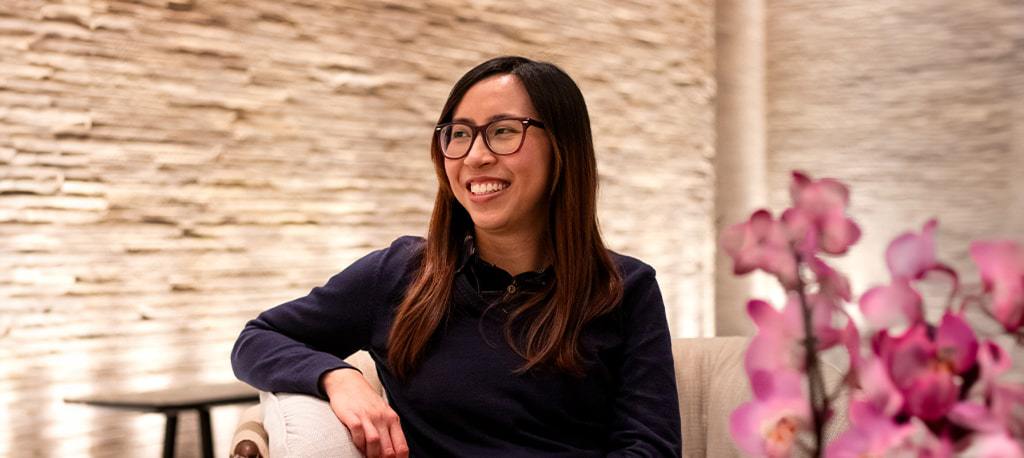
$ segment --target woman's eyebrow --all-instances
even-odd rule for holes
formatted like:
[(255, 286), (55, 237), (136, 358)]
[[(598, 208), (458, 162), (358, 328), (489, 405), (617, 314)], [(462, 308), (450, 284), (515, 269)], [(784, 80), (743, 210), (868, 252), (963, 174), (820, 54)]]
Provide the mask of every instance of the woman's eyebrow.
[[(490, 116), (485, 123), (493, 121), (497, 119), (523, 117), (515, 114), (507, 113), (500, 113)], [(472, 119), (461, 117), (459, 118), (454, 118), (452, 122), (458, 122), (472, 124), (474, 123)]]

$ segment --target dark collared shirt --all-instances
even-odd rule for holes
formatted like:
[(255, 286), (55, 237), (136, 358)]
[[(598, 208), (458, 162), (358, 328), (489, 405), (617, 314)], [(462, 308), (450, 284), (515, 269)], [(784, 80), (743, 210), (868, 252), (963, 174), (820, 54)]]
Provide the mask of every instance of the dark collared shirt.
[(465, 272), (471, 284), (489, 306), (496, 307), (506, 313), (510, 310), (507, 307), (520, 302), (530, 295), (543, 290), (546, 285), (554, 279), (553, 267), (549, 266), (539, 271), (528, 271), (513, 276), (503, 269), (488, 262), (481, 257), (477, 250), (474, 237), (469, 234), (465, 240), (464, 250), (456, 274)]
[[(527, 273), (513, 277), (469, 255), (464, 266), (475, 271), (479, 286), (464, 269), (453, 277), (451, 312), (426, 348), (417, 369), (406, 379), (400, 379), (388, 369), (388, 338), (395, 312), (415, 274), (426, 241), (415, 237), (402, 237), (385, 249), (370, 253), (304, 296), (267, 310), (246, 324), (232, 351), (232, 364), (236, 377), (263, 391), (303, 393), (327, 399), (318, 382), (325, 372), (349, 365), (342, 360), (361, 348), (370, 352), (392, 408), (399, 415), (412, 457), (567, 457), (680, 456), (680, 422), (670, 337), (664, 308), (653, 268), (636, 259), (610, 252), (623, 281), (623, 300), (613, 312), (590, 322), (579, 337), (580, 353), (586, 374), (583, 378), (540, 367), (520, 374), (524, 359), (506, 343), (504, 331), (507, 320), (500, 313), (485, 313), (489, 306), (480, 291), (500, 292), (501, 286), (533, 284), (534, 276)], [(541, 280), (553, 274), (549, 269), (535, 276)]]

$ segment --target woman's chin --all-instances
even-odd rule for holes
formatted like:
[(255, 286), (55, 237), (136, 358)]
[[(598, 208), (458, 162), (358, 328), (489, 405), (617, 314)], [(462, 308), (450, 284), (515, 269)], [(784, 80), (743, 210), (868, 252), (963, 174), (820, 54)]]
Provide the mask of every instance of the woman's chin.
[(499, 232), (508, 227), (508, 219), (500, 215), (471, 215), (474, 227), (477, 231), (492, 232)]

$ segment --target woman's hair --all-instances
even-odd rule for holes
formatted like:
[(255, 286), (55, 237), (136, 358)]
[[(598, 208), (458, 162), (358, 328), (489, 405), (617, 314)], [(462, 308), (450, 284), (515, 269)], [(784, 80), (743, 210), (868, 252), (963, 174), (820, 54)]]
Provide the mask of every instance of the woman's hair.
[[(597, 172), (589, 118), (582, 93), (570, 77), (555, 65), (512, 56), (491, 59), (468, 71), (454, 86), (443, 108), (438, 123), (450, 122), (456, 108), (467, 91), (478, 82), (495, 75), (512, 74), (523, 84), (545, 128), (554, 158), (548, 206), (547, 236), (555, 278), (524, 304), (511, 311), (505, 329), (505, 336), (512, 349), (527, 360), (518, 372), (548, 364), (573, 375), (583, 375), (583, 356), (580, 351), (581, 332), (590, 321), (609, 312), (622, 300), (621, 278), (601, 239), (596, 214)], [(431, 154), (439, 184), (421, 263), (396, 313), (388, 343), (388, 364), (400, 379), (411, 375), (437, 329), (449, 312), (455, 273), (466, 236), (473, 232), (473, 223), (467, 211), (456, 199), (446, 175), (443, 157), (436, 134), (431, 144)], [(513, 322), (520, 331), (513, 335)]]

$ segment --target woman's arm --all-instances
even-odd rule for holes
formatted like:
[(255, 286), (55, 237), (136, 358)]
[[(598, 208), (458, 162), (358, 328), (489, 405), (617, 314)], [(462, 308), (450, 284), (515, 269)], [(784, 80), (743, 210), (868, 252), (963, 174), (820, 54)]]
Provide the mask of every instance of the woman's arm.
[(303, 393), (327, 399), (327, 394), (320, 383), (322, 376), (333, 369), (351, 367), (342, 360), (358, 350), (368, 348), (375, 320), (395, 292), (420, 239), (410, 237), (397, 239), (389, 248), (370, 253), (328, 280), (325, 285), (313, 288), (309, 294), (282, 304), (263, 312), (255, 319), (248, 322), (234, 345), (231, 358), (236, 377), (263, 391)]
[(650, 456), (655, 457), (680, 456), (682, 445), (679, 408), (669, 330), (662, 298), (652, 267), (644, 265), (642, 269), (629, 273), (624, 280), (625, 289), (622, 307), (625, 337), (622, 365), (619, 369), (621, 382), (613, 404), (613, 420), (608, 456)]

